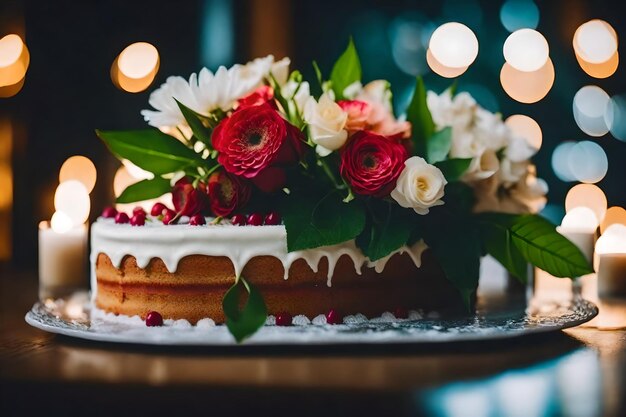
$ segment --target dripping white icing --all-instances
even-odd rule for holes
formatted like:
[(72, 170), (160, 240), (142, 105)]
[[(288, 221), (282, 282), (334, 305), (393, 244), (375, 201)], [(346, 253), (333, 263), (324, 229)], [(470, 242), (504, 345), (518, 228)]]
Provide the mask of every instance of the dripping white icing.
[(160, 258), (170, 272), (175, 272), (181, 259), (190, 255), (225, 256), (229, 258), (234, 266), (235, 274), (240, 275), (247, 262), (256, 256), (274, 256), (282, 262), (285, 272), (284, 279), (288, 278), (289, 268), (297, 259), (304, 259), (311, 268), (317, 272), (322, 258), (326, 258), (328, 262), (327, 286), (331, 286), (331, 281), (337, 262), (342, 255), (348, 255), (353, 262), (356, 272), (360, 274), (363, 266), (372, 267), (378, 272), (382, 272), (391, 256), (396, 253), (408, 253), (417, 267), (421, 266), (421, 255), (427, 246), (421, 241), (411, 247), (404, 246), (382, 259), (372, 262), (360, 251), (352, 240), (340, 244), (301, 251), (287, 252), (286, 231), (284, 226), (247, 226), (243, 227), (228, 225), (192, 226), (181, 224), (165, 226), (159, 222), (147, 222), (143, 227), (134, 227), (127, 224), (118, 225), (111, 219), (100, 218), (92, 225), (91, 236), (91, 277), (92, 299), (95, 299), (96, 288), (95, 263), (97, 257), (101, 252), (108, 256), (115, 267), (119, 267), (124, 257), (130, 255), (134, 257), (140, 269), (146, 267), (152, 258)]

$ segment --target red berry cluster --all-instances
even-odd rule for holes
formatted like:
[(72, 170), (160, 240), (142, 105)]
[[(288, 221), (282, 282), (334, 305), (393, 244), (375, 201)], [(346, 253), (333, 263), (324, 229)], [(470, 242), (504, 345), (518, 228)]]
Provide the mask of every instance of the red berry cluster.
[(280, 215), (276, 212), (270, 212), (264, 216), (259, 213), (252, 213), (247, 216), (242, 214), (236, 214), (230, 218), (233, 225), (242, 226), (248, 225), (252, 226), (273, 225), (277, 225), (281, 224), (281, 219)]

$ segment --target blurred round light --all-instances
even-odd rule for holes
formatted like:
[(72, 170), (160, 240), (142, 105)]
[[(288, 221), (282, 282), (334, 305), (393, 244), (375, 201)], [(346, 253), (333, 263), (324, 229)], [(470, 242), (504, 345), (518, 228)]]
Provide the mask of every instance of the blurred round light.
[(540, 33), (532, 29), (519, 29), (508, 36), (503, 47), (504, 58), (512, 67), (520, 71), (530, 72), (537, 71), (545, 65), (549, 56), (549, 46), (544, 36)]
[(500, 11), (500, 19), (503, 25), (509, 32), (513, 32), (519, 29), (526, 28), (536, 29), (539, 21), (539, 11), (535, 3), (531, 0), (507, 0), (503, 5)]
[(578, 184), (570, 189), (566, 197), (565, 203), (566, 213), (577, 207), (587, 207), (594, 211), (599, 222), (602, 222), (607, 209), (607, 200), (605, 195), (601, 189), (595, 185), (591, 184)]
[(82, 183), (76, 180), (69, 180), (62, 183), (57, 187), (55, 194), (54, 201), (55, 210), (62, 212), (68, 216), (74, 225), (82, 224), (86, 221), (89, 215), (90, 207), (90, 201), (88, 191)]
[(144, 42), (138, 42), (130, 45), (121, 52), (118, 59), (118, 66), (121, 72), (127, 77), (135, 79), (140, 79), (149, 75), (159, 63), (159, 55), (157, 49), (151, 44)]
[(610, 101), (610, 98), (606, 92), (597, 86), (583, 86), (575, 95), (573, 101), (573, 112), (575, 120), (578, 126), (582, 131), (591, 136), (597, 137), (605, 135), (609, 130), (605, 118), (605, 114)]
[(394, 20), (390, 27), (391, 50), (394, 61), (401, 70), (406, 73), (414, 76), (426, 73), (428, 70), (424, 53), (425, 48), (422, 44), (422, 40), (426, 31), (424, 24), (428, 22), (419, 15), (413, 14), (409, 16), (402, 16)]
[(77, 155), (69, 158), (64, 162), (60, 170), (59, 177), (59, 182), (61, 183), (70, 180), (76, 180), (81, 182), (90, 194), (95, 185), (97, 176), (96, 168), (92, 161), (84, 156)]
[[(30, 57), (28, 49), (19, 36), (15, 34), (9, 34), (0, 39), (0, 87), (7, 87), (19, 85), (23, 81), (30, 62)], [(4, 97), (11, 96), (5, 93)]]
[(569, 162), (570, 170), (574, 175), (578, 181), (586, 183), (596, 183), (602, 180), (605, 176), (608, 170), (608, 160), (605, 152), (601, 146), (594, 142), (588, 141), (582, 141), (575, 144), (571, 149), (569, 155)]
[(549, 57), (544, 66), (538, 70), (533, 72), (520, 71), (513, 68), (510, 64), (505, 62), (502, 68), (500, 75), (501, 84), (506, 93), (513, 99), (522, 103), (534, 103), (545, 97), (550, 90), (554, 82), (555, 74), (552, 62)]
[(478, 53), (478, 41), (474, 33), (466, 26), (460, 23), (454, 22), (450, 22), (439, 26), (433, 33), (430, 39), (429, 48), (434, 58), (445, 67), (454, 68), (465, 68), (472, 64), (476, 58)]
[(10, 208), (12, 204), (13, 200), (13, 176), (12, 169), (8, 162), (4, 162), (0, 161), (0, 190), (2, 190), (0, 193), (0, 212)]
[(576, 31), (573, 38), (573, 46), (576, 54), (583, 60), (593, 64), (599, 64), (607, 61), (614, 55), (617, 50), (618, 42), (616, 33), (612, 26), (603, 20), (593, 19), (581, 25)]
[(597, 64), (590, 63), (584, 60), (577, 54), (575, 54), (577, 60), (581, 68), (589, 75), (595, 78), (602, 79), (607, 78), (615, 73), (619, 65), (619, 54), (617, 50), (610, 59), (605, 62)]
[(64, 233), (70, 230), (74, 225), (73, 221), (68, 215), (61, 211), (57, 211), (52, 215), (51, 222), (51, 227), (55, 232), (60, 233)]
[(626, 225), (620, 224), (613, 224), (605, 230), (596, 243), (595, 250), (597, 254), (626, 254)]
[(455, 68), (447, 67), (443, 65), (434, 57), (429, 48), (426, 53), (426, 59), (428, 64), (432, 71), (441, 76), (447, 78), (454, 78), (459, 76), (465, 72), (468, 67), (459, 68)]
[(600, 226), (601, 230), (601, 233), (604, 233), (607, 228), (614, 224), (621, 224), (626, 226), (626, 211), (623, 207), (615, 206), (608, 208), (608, 209), (602, 222)]
[(138, 42), (130, 45), (121, 52), (114, 62), (111, 68), (111, 77), (115, 85), (119, 88), (128, 92), (135, 93), (140, 92), (148, 88), (153, 81), (159, 68), (160, 60), (157, 49), (152, 45), (145, 42)]
[(580, 229), (593, 232), (598, 228), (599, 222), (594, 211), (590, 208), (581, 206), (582, 207), (576, 207), (568, 211), (561, 222), (561, 226), (570, 229)]
[(604, 120), (612, 135), (616, 138), (622, 141), (626, 141), (626, 96), (622, 95), (620, 96), (613, 96), (605, 109)]
[(542, 132), (540, 126), (535, 120), (528, 116), (520, 114), (512, 115), (506, 119), (505, 123), (511, 130), (514, 134), (525, 139), (530, 146), (537, 150), (541, 149), (542, 139)]
[(1, 86), (0, 89), (0, 98), (6, 98), (14, 96), (23, 88), (25, 82), (25, 78), (22, 78), (18, 83), (6, 86)]
[(556, 176), (562, 181), (567, 182), (576, 181), (576, 177), (570, 168), (569, 160), (571, 151), (576, 143), (572, 141), (567, 141), (559, 144), (553, 151), (551, 161), (552, 168)]

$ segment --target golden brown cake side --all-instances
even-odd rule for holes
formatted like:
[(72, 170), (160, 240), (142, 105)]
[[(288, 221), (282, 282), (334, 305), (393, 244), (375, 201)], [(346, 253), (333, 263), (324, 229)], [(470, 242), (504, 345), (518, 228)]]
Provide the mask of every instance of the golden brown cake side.
[[(323, 258), (316, 273), (303, 259), (296, 260), (289, 269), (289, 277), (285, 281), (283, 265), (278, 258), (271, 256), (256, 256), (246, 264), (242, 275), (260, 290), (267, 305), (269, 314), (287, 313), (294, 315), (302, 314), (311, 318), (334, 309), (343, 315), (362, 313), (369, 317), (376, 317), (386, 311), (393, 311), (398, 308), (406, 309), (443, 310), (460, 305), (459, 294), (446, 279), (427, 249), (422, 256), (422, 265), (419, 269), (407, 254), (394, 254), (380, 274), (372, 268), (363, 268), (361, 276), (356, 273), (353, 261), (346, 255), (341, 256), (333, 272), (332, 287), (327, 286), (328, 261)], [(145, 268), (139, 268), (134, 256), (124, 256), (118, 269), (105, 253), (98, 253), (95, 262), (96, 291), (95, 305), (102, 310), (117, 314), (145, 316), (149, 311), (159, 311), (164, 318), (185, 319), (193, 323), (208, 317), (222, 324), (225, 319), (222, 309), (222, 298), (236, 278), (232, 262), (225, 256), (190, 255), (182, 258), (174, 272), (169, 271), (161, 259), (153, 258)]]

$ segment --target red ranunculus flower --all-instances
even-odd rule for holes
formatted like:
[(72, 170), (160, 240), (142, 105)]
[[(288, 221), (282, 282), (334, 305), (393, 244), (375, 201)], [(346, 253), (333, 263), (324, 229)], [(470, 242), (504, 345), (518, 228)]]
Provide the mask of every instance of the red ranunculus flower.
[(263, 85), (259, 87), (253, 92), (249, 94), (249, 95), (238, 100), (238, 108), (250, 107), (255, 106), (261, 105), (267, 103), (273, 105), (274, 92), (272, 87)]
[(284, 120), (268, 103), (255, 106), (239, 108), (229, 117), (223, 120), (213, 131), (212, 142), (215, 149), (219, 152), (218, 161), (230, 173), (248, 178), (253, 178), (266, 168), (273, 165), (283, 165), (295, 163), (299, 158), (303, 150), (299, 131)]
[(224, 171), (220, 171), (211, 175), (208, 182), (208, 194), (210, 202), (210, 207), (213, 213), (218, 216), (227, 216), (231, 214), (236, 210), (242, 207), (249, 201), (251, 190), (250, 184), (245, 179), (235, 176)]
[(176, 182), (172, 190), (172, 198), (175, 211), (182, 216), (192, 216), (200, 213), (204, 211), (209, 207), (208, 200), (206, 193), (206, 186), (203, 182), (198, 184), (196, 189), (188, 177), (184, 177)]
[(404, 146), (397, 141), (368, 131), (358, 131), (350, 140), (342, 153), (340, 170), (342, 175), (351, 186), (354, 192), (364, 195), (372, 195), (378, 197), (385, 197), (393, 190), (397, 179), (403, 168), (408, 155)]

